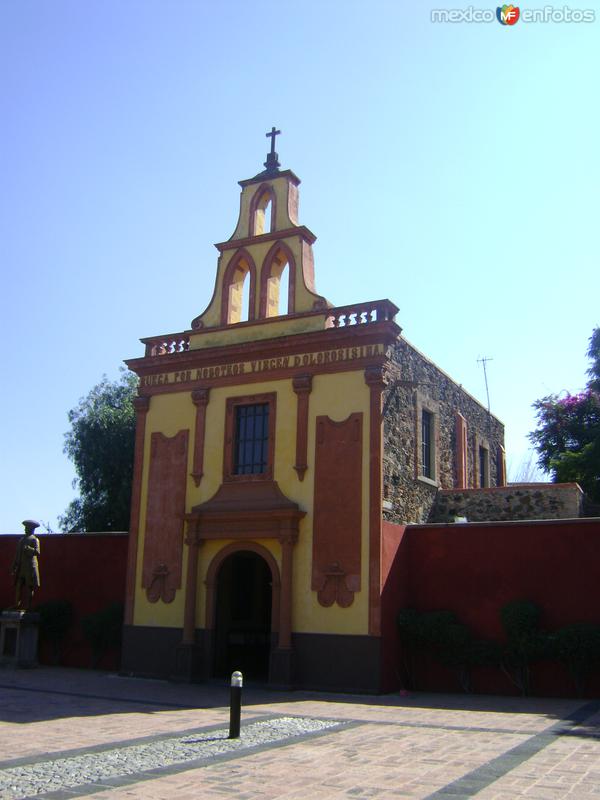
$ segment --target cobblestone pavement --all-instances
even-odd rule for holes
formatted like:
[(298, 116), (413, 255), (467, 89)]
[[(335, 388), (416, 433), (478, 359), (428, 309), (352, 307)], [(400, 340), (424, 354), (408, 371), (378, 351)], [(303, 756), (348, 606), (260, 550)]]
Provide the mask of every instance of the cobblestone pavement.
[(285, 693), (245, 687), (241, 739), (228, 741), (228, 688), (225, 684), (183, 685), (118, 677), (107, 673), (44, 667), (36, 670), (0, 670), (0, 799), (34, 797), (52, 800), (91, 796), (100, 800), (186, 800), (208, 798), (311, 800), (348, 798), (388, 800), (406, 798), (508, 800), (514, 798), (600, 800), (600, 701), (448, 695), (426, 695), (370, 697), (304, 692)]

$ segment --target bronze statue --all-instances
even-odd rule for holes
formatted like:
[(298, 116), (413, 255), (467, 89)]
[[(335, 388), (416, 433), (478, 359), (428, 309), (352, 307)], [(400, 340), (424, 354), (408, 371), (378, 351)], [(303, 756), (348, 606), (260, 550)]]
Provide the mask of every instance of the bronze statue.
[(34, 520), (26, 520), (22, 523), (25, 529), (25, 533), (19, 541), (12, 567), (16, 590), (16, 609), (23, 608), (23, 588), (27, 590), (27, 610), (31, 610), (34, 591), (39, 588), (40, 584), (38, 557), (40, 553), (40, 546), (39, 539), (33, 534), (39, 523)]

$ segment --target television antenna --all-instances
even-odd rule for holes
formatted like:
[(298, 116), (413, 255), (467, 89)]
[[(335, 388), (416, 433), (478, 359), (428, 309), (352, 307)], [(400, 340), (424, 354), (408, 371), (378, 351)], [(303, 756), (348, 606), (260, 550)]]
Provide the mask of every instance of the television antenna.
[(486, 363), (494, 359), (490, 357), (483, 356), (479, 358), (478, 357), (477, 362), (482, 364), (483, 368), (487, 400), (487, 406), (488, 414), (490, 414), (490, 401), (489, 392)]

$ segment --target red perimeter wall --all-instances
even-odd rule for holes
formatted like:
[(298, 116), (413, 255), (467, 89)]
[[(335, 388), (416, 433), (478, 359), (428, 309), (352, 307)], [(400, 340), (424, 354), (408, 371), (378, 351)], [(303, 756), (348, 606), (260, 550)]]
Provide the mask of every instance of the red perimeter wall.
[[(542, 608), (541, 626), (548, 631), (580, 620), (600, 623), (600, 519), (406, 526), (383, 523), (382, 571), (383, 690), (394, 690), (400, 685), (401, 652), (395, 621), (398, 611), (405, 606), (422, 611), (450, 609), (479, 636), (503, 641), (500, 608), (514, 599), (530, 599)], [(81, 633), (81, 617), (124, 599), (128, 534), (40, 534), (41, 548), (40, 571), (42, 584), (33, 604), (55, 599), (70, 600), (75, 610), (74, 624), (63, 648), (61, 663), (68, 666), (91, 667), (91, 649)], [(537, 695), (574, 695), (573, 683), (561, 664), (550, 662), (533, 667), (532, 690)], [(0, 609), (14, 604), (14, 588), (10, 570), (19, 536), (0, 536)], [(426, 658), (419, 663), (418, 684), (420, 690), (461, 691), (454, 674)], [(473, 672), (474, 691), (513, 694), (518, 691), (499, 670), (481, 669)], [(119, 652), (110, 653), (99, 666), (109, 669), (119, 668)], [(600, 695), (600, 677), (588, 683), (587, 695)], [(41, 663), (52, 663), (51, 649), (43, 645), (40, 650)]]
[[(63, 644), (60, 663), (65, 666), (91, 667), (91, 645), (84, 639), (81, 627), (81, 617), (102, 609), (111, 603), (124, 601), (128, 537), (128, 533), (91, 533), (87, 534), (37, 534), (40, 541), (41, 556), (39, 561), (41, 586), (34, 596), (33, 606), (51, 600), (67, 600), (73, 605), (74, 617), (72, 627)], [(14, 605), (15, 593), (13, 578), (10, 572), (19, 535), (1, 535), (0, 540), (0, 608), (5, 609)], [(107, 654), (99, 664), (99, 668), (118, 669), (120, 660), (120, 652), (116, 651)], [(40, 642), (39, 657), (41, 663), (53, 663), (53, 653), (47, 643)]]
[[(420, 611), (451, 610), (480, 637), (505, 641), (500, 616), (500, 609), (511, 600), (529, 599), (542, 609), (541, 628), (550, 631), (567, 624), (586, 621), (600, 624), (600, 519), (590, 519), (402, 526), (383, 522), (384, 562), (393, 562), (383, 588), (384, 634), (386, 638), (384, 685), (389, 690), (398, 686), (398, 666), (401, 655), (395, 632), (395, 617), (401, 607), (410, 607)], [(549, 662), (534, 666), (532, 673), (532, 692), (539, 695), (574, 695), (573, 683), (561, 663)], [(424, 690), (459, 691), (459, 686), (453, 674), (426, 659), (420, 664), (418, 689)], [(500, 670), (482, 669), (474, 671), (474, 690), (484, 692), (517, 693), (517, 689)], [(587, 694), (600, 694), (600, 680), (597, 675), (588, 685)]]

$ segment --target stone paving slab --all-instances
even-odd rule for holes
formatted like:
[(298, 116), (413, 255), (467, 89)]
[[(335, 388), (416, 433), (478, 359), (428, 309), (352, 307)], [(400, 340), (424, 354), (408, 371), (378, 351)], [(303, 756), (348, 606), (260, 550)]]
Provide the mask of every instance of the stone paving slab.
[(288, 800), (305, 800), (315, 798), (375, 798), (400, 797), (423, 798), (525, 738), (505, 733), (481, 743), (476, 742), (477, 733), (468, 731), (458, 733), (419, 731), (418, 738), (409, 732), (400, 737), (394, 728), (366, 724), (323, 737), (320, 741), (287, 746), (284, 750), (248, 756), (232, 764), (212, 766), (204, 770), (195, 770), (186, 774), (185, 784), (181, 778), (159, 779), (143, 787), (139, 786), (99, 793), (96, 798), (122, 800), (126, 798), (165, 797), (180, 800), (186, 796), (192, 779), (197, 797), (221, 796), (228, 798), (238, 798), (242, 789), (250, 797), (284, 798)]
[(246, 723), (241, 738), (228, 739), (228, 727), (212, 730), (206, 728), (180, 736), (154, 737), (133, 743), (115, 744), (111, 747), (105, 747), (33, 759), (22, 759), (3, 764), (0, 770), (0, 796), (5, 800), (15, 800), (24, 796), (41, 796), (49, 800), (58, 800), (66, 794), (74, 796), (86, 796), (98, 786), (117, 781), (120, 785), (136, 782), (156, 773), (172, 775), (191, 768), (239, 756), (247, 750), (256, 751), (262, 747), (285, 743), (303, 737), (314, 736), (345, 724), (338, 721), (287, 717), (270, 717)]
[[(177, 800), (230, 797), (239, 800), (302, 800), (346, 798), (388, 800), (406, 798), (506, 800), (519, 797), (547, 800), (558, 797), (600, 800), (600, 704), (568, 699), (512, 698), (457, 695), (426, 695), (373, 697), (303, 692), (276, 692), (257, 687), (245, 687), (242, 731), (253, 722), (282, 717), (337, 721), (343, 725), (325, 731), (315, 739), (275, 742), (258, 750), (249, 748), (223, 762), (216, 756), (180, 765), (174, 773), (161, 768), (152, 776), (132, 768), (126, 781), (120, 776), (89, 786), (89, 797), (119, 800), (134, 798)], [(42, 668), (28, 671), (0, 670), (0, 771), (15, 764), (48, 757), (115, 749), (127, 760), (126, 746), (138, 740), (158, 741), (228, 724), (227, 684), (177, 685), (159, 681), (143, 681), (90, 671)], [(76, 796), (66, 786), (55, 800)], [(27, 797), (16, 791), (10, 798)]]
[(503, 795), (548, 798), (564, 797), (600, 799), (600, 739), (580, 738), (572, 736), (558, 738), (543, 750), (488, 787), (477, 796), (482, 800), (495, 800)]

